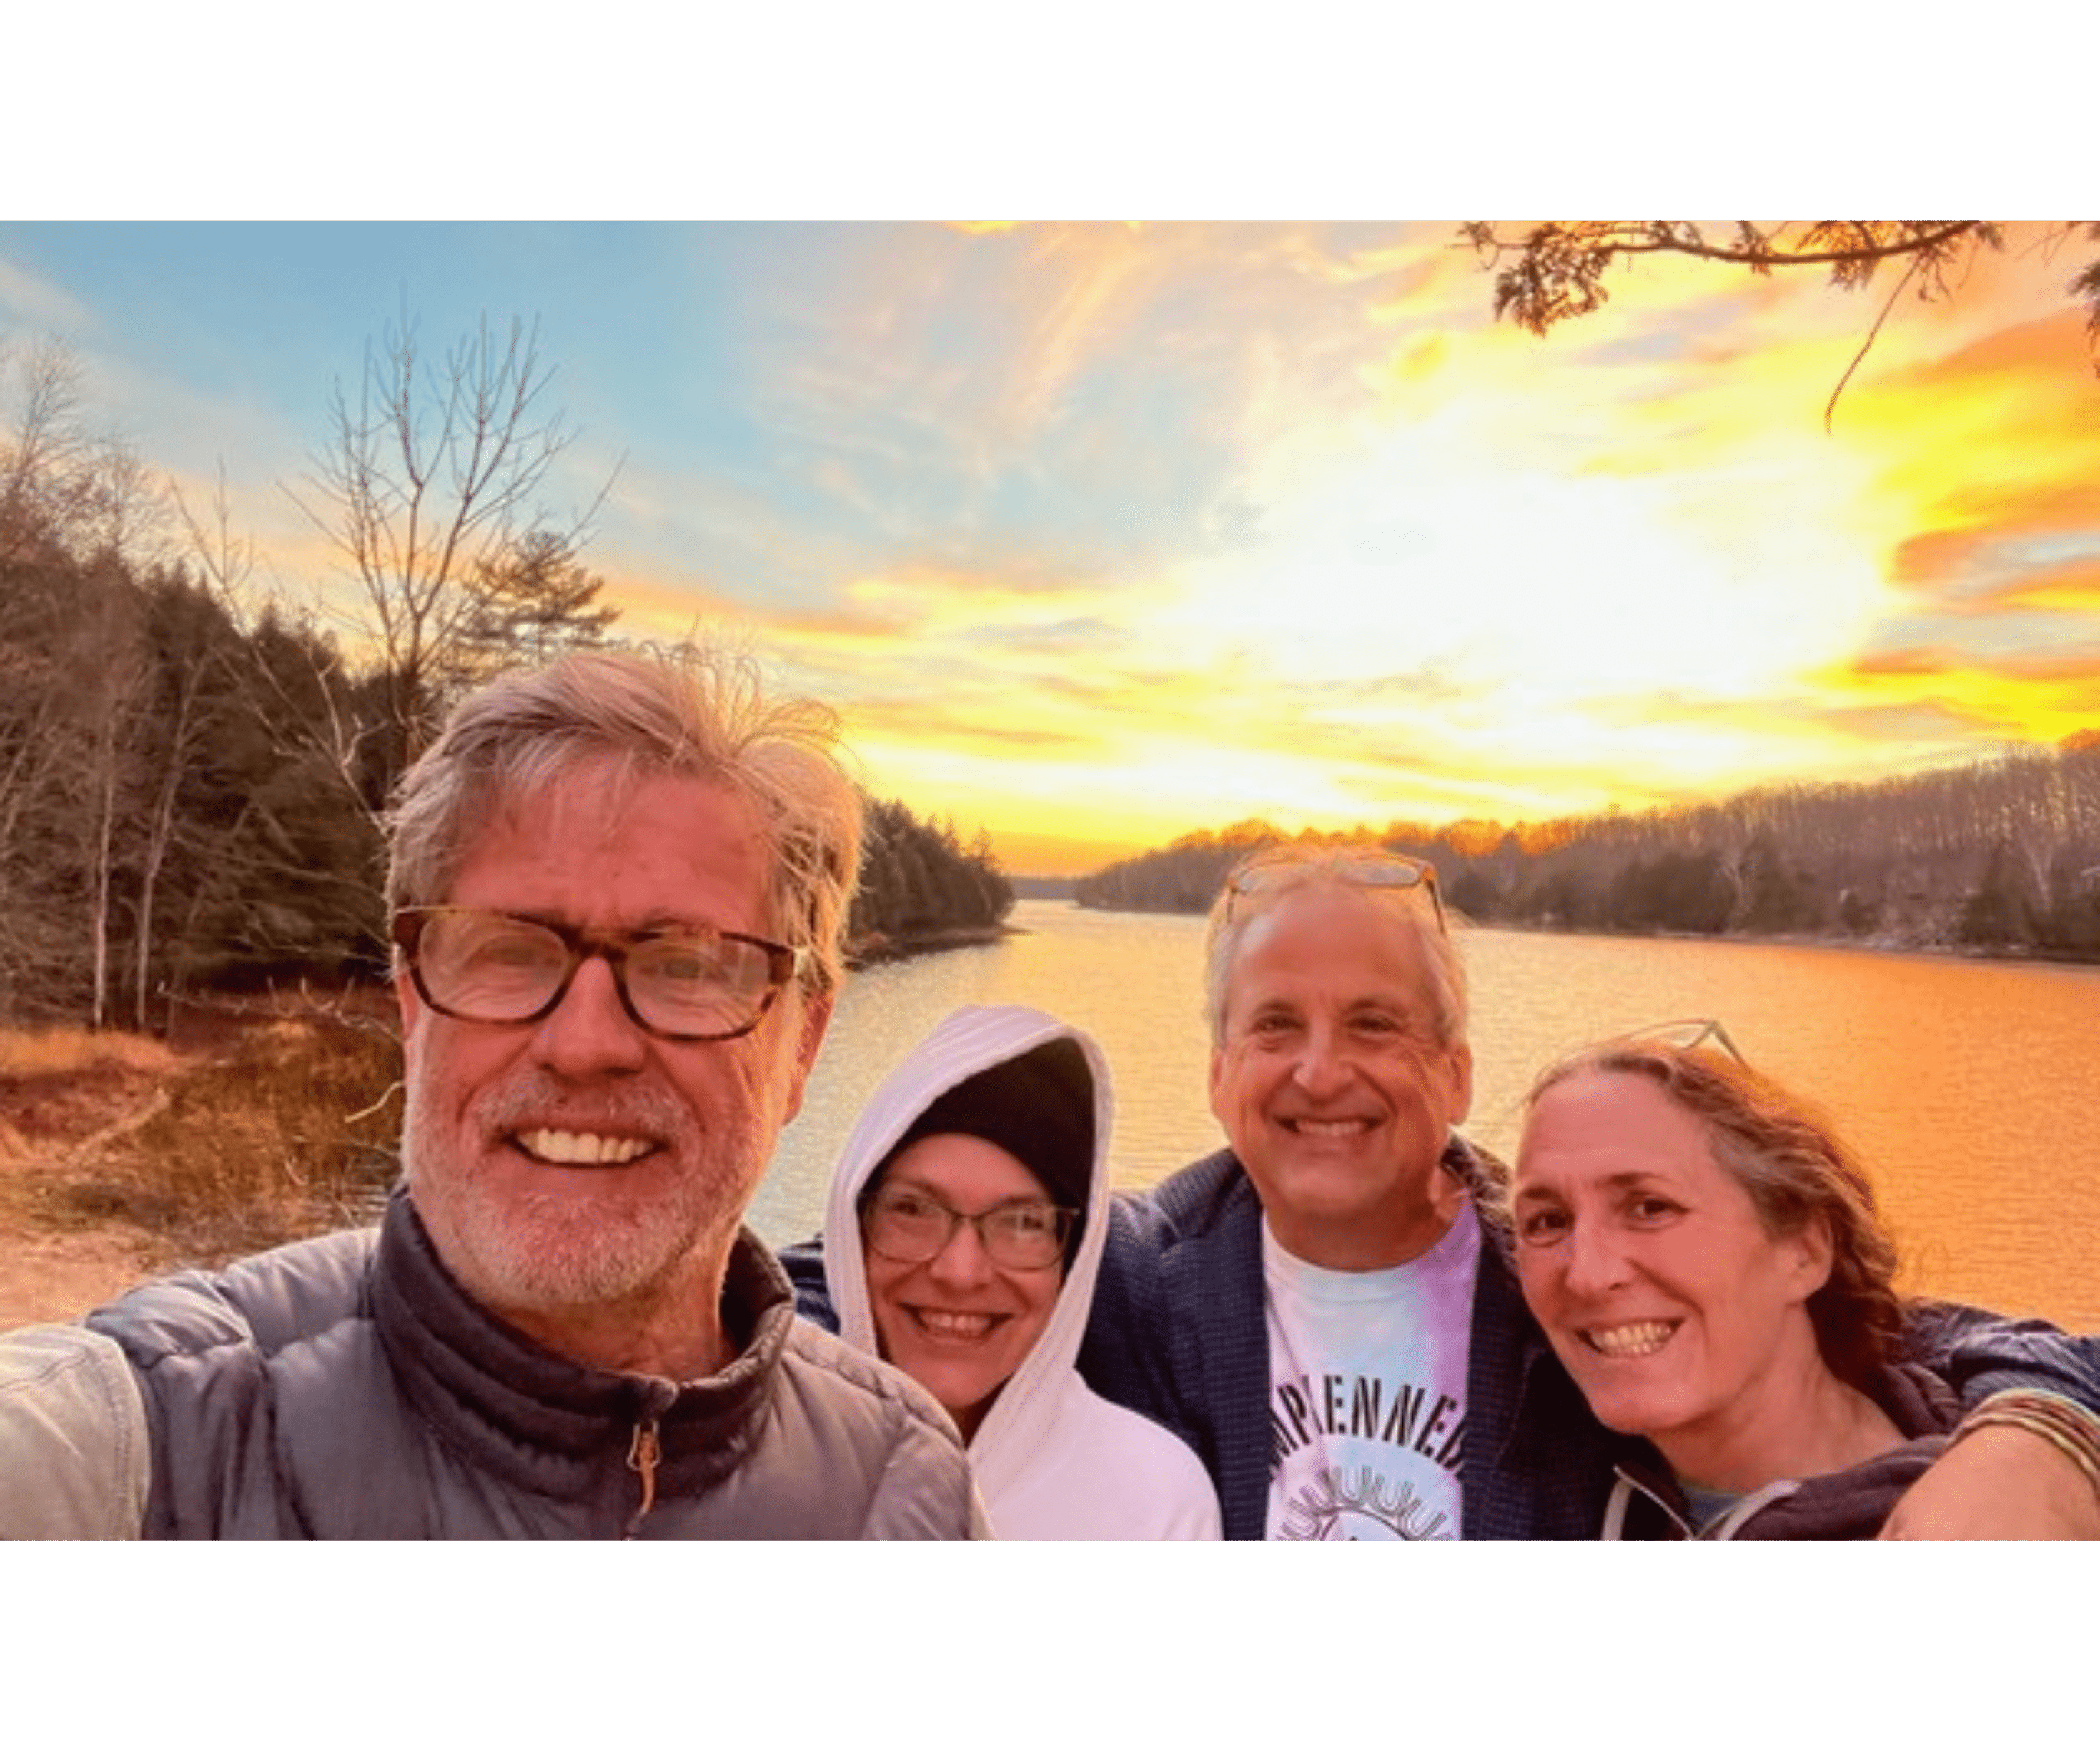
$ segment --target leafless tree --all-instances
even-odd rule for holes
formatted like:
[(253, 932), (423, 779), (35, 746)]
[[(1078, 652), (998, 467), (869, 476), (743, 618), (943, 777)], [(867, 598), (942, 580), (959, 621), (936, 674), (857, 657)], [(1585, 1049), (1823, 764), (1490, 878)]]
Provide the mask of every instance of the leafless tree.
[(46, 340), (24, 350), (0, 344), (0, 381), (7, 394), (0, 429), (0, 560), (20, 559), (41, 543), (60, 541), (71, 533), (88, 498), (92, 449), (84, 413), (83, 375), (77, 357), (63, 345)]
[(422, 748), (442, 711), (443, 689), (485, 601), (487, 580), (527, 532), (552, 533), (567, 547), (579, 542), (606, 493), (602, 488), (580, 515), (558, 520), (539, 501), (553, 465), (575, 435), (562, 415), (547, 407), (554, 370), (540, 359), (536, 326), (514, 319), (504, 334), (483, 323), (433, 365), (423, 354), (412, 321), (405, 315), (366, 351), (361, 378), (354, 394), (337, 385), (329, 403), (328, 434), (294, 502), (334, 543), (360, 586), (367, 627), (384, 669), (395, 764), (406, 763)]
[(62, 342), (44, 338), (24, 350), (0, 344), (0, 383), (7, 385), (7, 407), (0, 425), (0, 559), (24, 555), (25, 544), (57, 543), (79, 554), (111, 553), (136, 561), (152, 561), (165, 536), (169, 511), (157, 479), (127, 442), (99, 427), (90, 415), (84, 368), (76, 352)]
[(152, 478), (128, 447), (102, 433), (91, 419), (79, 358), (63, 344), (46, 341), (0, 359), (0, 672), (9, 685), (0, 734), (0, 904), (24, 972), (47, 975), (64, 966), (62, 941), (84, 930), (89, 957), (90, 1019), (104, 1025), (111, 998), (117, 876), (148, 675), (129, 570), (151, 549), (166, 515)]

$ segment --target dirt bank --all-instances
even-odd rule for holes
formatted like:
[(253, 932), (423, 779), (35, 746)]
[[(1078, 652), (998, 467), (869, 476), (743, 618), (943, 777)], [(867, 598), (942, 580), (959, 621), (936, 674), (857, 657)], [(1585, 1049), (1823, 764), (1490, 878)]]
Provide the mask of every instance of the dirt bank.
[(131, 1286), (161, 1264), (165, 1249), (145, 1232), (128, 1224), (86, 1220), (61, 1227), (52, 1218), (51, 1194), (73, 1173), (72, 1149), (122, 1125), (155, 1102), (159, 1068), (132, 1067), (112, 1060), (86, 1069), (0, 1070), (0, 1329), (40, 1322), (74, 1318)]
[(115, 1227), (61, 1233), (25, 1227), (0, 1213), (0, 1330), (42, 1322), (73, 1319), (133, 1286), (157, 1267), (151, 1239), (138, 1231)]
[(0, 1032), (0, 1327), (77, 1317), (152, 1274), (182, 1264), (210, 1265), (339, 1223), (386, 1169), (364, 1162), (399, 1134), (390, 1093), (397, 1080), (399, 1047), (337, 1007), (302, 1020), (248, 1010), (227, 1012), (209, 1037), (189, 1030), (180, 1045), (139, 1036), (57, 1028)]

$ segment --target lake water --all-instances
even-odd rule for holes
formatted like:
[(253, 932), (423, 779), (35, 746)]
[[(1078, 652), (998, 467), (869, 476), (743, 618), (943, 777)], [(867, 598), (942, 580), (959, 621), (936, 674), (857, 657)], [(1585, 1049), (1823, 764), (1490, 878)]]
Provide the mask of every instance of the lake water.
[[(1557, 1054), (1595, 1038), (1682, 1017), (1720, 1018), (1748, 1059), (1831, 1107), (1869, 1163), (1912, 1289), (2100, 1331), (2100, 970), (1801, 947), (1543, 935), (1477, 928), (1460, 931), (1472, 979), (1476, 1098), (1467, 1133), (1504, 1155), (1514, 1147), (1516, 1107), (1533, 1071)], [(1022, 901), (1003, 941), (870, 969), (848, 981), (798, 1120), (789, 1129), (750, 1219), (763, 1237), (781, 1244), (818, 1230), (832, 1164), (859, 1111), (885, 1072), (952, 1009), (971, 1003), (1026, 1002), (1086, 1029), (1104, 1046), (1117, 1086), (1112, 1167), (1117, 1185), (1144, 1188), (1222, 1142), (1205, 1100), (1208, 1040), (1200, 1005), (1200, 918), (1082, 911), (1066, 903)]]

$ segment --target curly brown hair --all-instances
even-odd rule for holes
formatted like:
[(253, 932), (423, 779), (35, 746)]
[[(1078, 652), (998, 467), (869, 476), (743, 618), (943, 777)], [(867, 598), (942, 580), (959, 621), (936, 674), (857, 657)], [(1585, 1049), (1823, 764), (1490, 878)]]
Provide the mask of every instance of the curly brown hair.
[(1621, 1072), (1649, 1080), (1701, 1123), (1716, 1160), (1743, 1187), (1767, 1233), (1774, 1238), (1798, 1232), (1820, 1218), (1829, 1231), (1833, 1251), (1831, 1275), (1807, 1303), (1820, 1354), (1834, 1374), (1855, 1386), (1866, 1387), (1897, 1352), (1905, 1329), (1903, 1303), (1893, 1287), (1899, 1261), (1863, 1163), (1820, 1107), (1748, 1065), (1704, 1045), (1688, 1049), (1633, 1037), (1591, 1046), (1554, 1063), (1535, 1080), (1524, 1103), (1527, 1111), (1548, 1089), (1576, 1076)]

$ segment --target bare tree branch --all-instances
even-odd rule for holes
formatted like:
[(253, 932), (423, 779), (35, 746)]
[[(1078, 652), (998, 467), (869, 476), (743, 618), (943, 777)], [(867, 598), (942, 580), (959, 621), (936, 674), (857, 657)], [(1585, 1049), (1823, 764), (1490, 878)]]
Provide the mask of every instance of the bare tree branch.
[(425, 364), (413, 323), (406, 315), (367, 351), (355, 401), (338, 385), (330, 399), (328, 436), (314, 459), (306, 495), (288, 488), (292, 500), (339, 550), (364, 592), (367, 634), (377, 645), (386, 686), (395, 767), (408, 763), (430, 737), (486, 603), (488, 582), (529, 533), (549, 533), (567, 547), (580, 543), (610, 484), (580, 513), (555, 520), (538, 500), (551, 469), (575, 436), (564, 416), (545, 407), (554, 371), (540, 359), (536, 326), (514, 319), (505, 333), (483, 324), (453, 345), (435, 370)]
[(1847, 384), (1873, 347), (1887, 319), (1904, 289), (1916, 278), (1919, 266), (1916, 261), (1907, 266), (1904, 275), (1891, 291), (1854, 356), (1842, 375), (1826, 405), (1824, 424), (1827, 435), (1833, 431), (1835, 407)]
[[(2005, 228), (1995, 222), (1831, 221), (1777, 223), (1735, 222), (1732, 242), (1710, 241), (1695, 222), (1550, 221), (1510, 236), (1489, 221), (1463, 223), (1458, 235), (1493, 275), (1493, 312), (1542, 337), (1557, 324), (1594, 311), (1609, 298), (1606, 279), (1622, 260), (1662, 253), (1739, 268), (1762, 276), (1785, 268), (1826, 267), (1832, 285), (1848, 291), (1866, 287), (1883, 264), (1900, 261), (1904, 271), (1897, 293), (1912, 288), (1926, 301), (1951, 297), (1950, 272), (1970, 264), (1980, 252), (2004, 250)], [(2068, 284), (2067, 292), (2086, 307), (2089, 342), (2100, 372), (2100, 262), (2095, 262)], [(1825, 407), (1824, 425), (1829, 430), (1838, 400), (1895, 309), (1894, 295), (1882, 307)], [(2053, 244), (2083, 228), (2089, 239), (2100, 243), (2100, 222), (2040, 222), (2045, 244)]]

